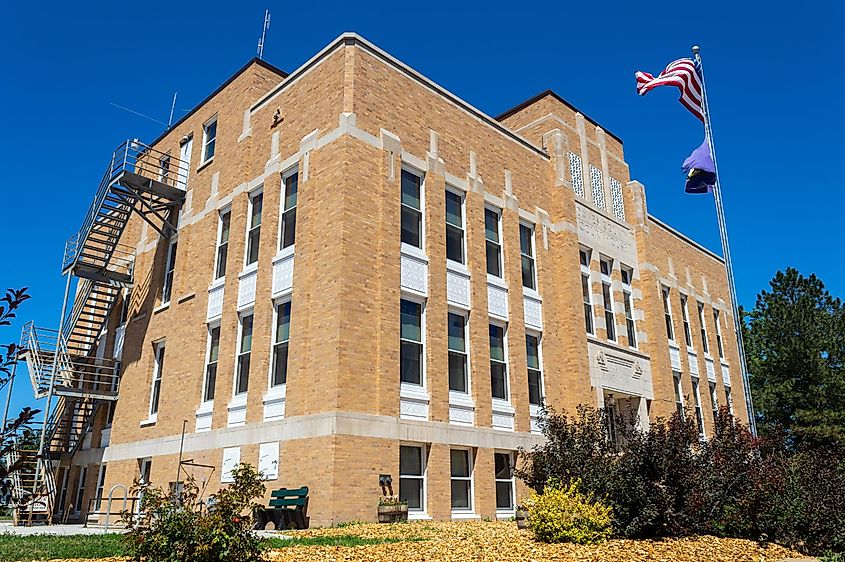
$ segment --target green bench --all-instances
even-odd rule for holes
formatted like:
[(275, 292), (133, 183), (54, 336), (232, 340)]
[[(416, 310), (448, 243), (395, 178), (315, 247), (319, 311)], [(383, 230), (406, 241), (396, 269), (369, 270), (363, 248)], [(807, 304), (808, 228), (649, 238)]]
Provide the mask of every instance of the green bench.
[(308, 529), (310, 519), (307, 514), (309, 488), (306, 486), (296, 489), (288, 489), (284, 488), (272, 491), (268, 508), (259, 508), (254, 515), (255, 524), (253, 528), (263, 530), (269, 522), (273, 522), (276, 529), (288, 529), (292, 526), (297, 529)]

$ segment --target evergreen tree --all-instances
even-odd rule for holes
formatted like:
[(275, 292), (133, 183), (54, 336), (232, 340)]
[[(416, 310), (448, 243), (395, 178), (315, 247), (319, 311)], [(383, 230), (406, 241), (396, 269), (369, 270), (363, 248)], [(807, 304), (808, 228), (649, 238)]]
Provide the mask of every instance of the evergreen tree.
[(845, 307), (840, 299), (832, 297), (821, 280), (814, 275), (805, 277), (792, 267), (783, 272), (778, 272), (770, 283), (770, 290), (759, 293), (753, 311), (744, 314), (745, 343), (754, 405), (760, 434), (784, 432), (795, 446), (832, 439), (845, 443)]

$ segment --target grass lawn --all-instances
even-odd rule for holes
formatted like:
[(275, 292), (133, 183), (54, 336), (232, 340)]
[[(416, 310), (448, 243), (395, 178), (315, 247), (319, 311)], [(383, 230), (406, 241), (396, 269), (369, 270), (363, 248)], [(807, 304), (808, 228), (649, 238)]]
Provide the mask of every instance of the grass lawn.
[(120, 541), (120, 534), (87, 535), (40, 535), (18, 536), (7, 534), (0, 536), (0, 561), (23, 561), (27, 562), (57, 559), (87, 559), (106, 558), (125, 555), (125, 550)]

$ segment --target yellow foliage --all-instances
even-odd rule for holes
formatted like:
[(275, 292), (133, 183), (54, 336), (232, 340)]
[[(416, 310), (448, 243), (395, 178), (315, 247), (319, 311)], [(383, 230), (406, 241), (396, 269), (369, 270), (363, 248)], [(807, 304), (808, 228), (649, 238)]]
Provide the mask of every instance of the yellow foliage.
[(580, 544), (593, 544), (602, 542), (611, 537), (613, 513), (612, 508), (593, 498), (593, 494), (585, 495), (578, 491), (580, 481), (573, 481), (567, 486), (547, 485), (542, 494), (532, 493), (531, 497), (523, 503), (528, 510), (528, 525), (537, 540), (550, 543), (565, 542)]

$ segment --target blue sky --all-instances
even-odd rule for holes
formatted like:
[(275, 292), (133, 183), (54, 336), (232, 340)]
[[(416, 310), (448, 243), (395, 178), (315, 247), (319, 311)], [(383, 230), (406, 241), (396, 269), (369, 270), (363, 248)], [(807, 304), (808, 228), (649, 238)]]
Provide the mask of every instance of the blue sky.
[[(6, 2), (0, 10), (0, 184), (7, 210), (0, 227), (5, 253), (0, 268), (0, 288), (29, 286), (32, 296), (20, 316), (53, 328), (58, 322), (63, 286), (59, 269), (64, 241), (78, 228), (112, 149), (129, 136), (152, 141), (163, 126), (114, 107), (113, 102), (166, 122), (174, 90), (178, 92), (176, 118), (184, 114), (254, 55), (265, 7), (273, 13), (264, 59), (285, 70), (293, 70), (342, 32), (353, 30), (492, 116), (550, 87), (623, 140), (632, 177), (646, 184), (650, 212), (712, 249), (721, 251), (712, 197), (684, 195), (680, 163), (704, 138), (700, 124), (677, 102), (677, 91), (663, 88), (642, 99), (635, 94), (633, 71), (640, 69), (657, 74), (672, 59), (688, 55), (691, 44), (702, 45), (740, 302), (748, 307), (777, 270), (790, 266), (819, 275), (834, 294), (845, 296), (845, 271), (840, 243), (845, 194), (842, 177), (843, 71), (839, 33), (845, 10), (834, 0), (806, 3), (714, 1), (694, 5), (663, 2), (571, 2), (515, 4), (440, 2), (318, 2), (265, 2)], [(12, 407), (31, 402), (29, 382), (20, 378)], [(19, 324), (0, 331), (1, 341), (17, 339)]]

